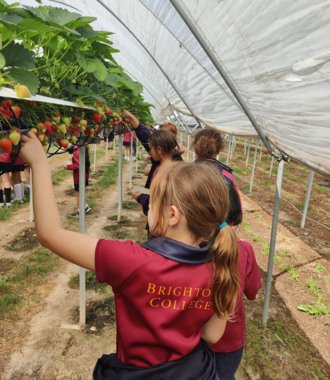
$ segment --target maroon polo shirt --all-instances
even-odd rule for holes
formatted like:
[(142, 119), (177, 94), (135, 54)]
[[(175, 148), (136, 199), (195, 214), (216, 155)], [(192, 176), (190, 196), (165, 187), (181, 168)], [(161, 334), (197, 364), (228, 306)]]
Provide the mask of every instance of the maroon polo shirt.
[[(95, 262), (97, 279), (101, 282), (106, 282), (112, 286), (115, 295), (117, 334), (117, 358), (125, 363), (139, 367), (146, 368), (164, 362), (178, 360), (193, 351), (201, 339), (201, 328), (213, 314), (211, 290), (213, 285), (213, 270), (211, 264), (199, 263), (192, 264), (175, 261), (131, 241), (122, 241), (100, 240), (97, 245)], [(180, 243), (177, 248), (172, 239), (171, 250), (178, 248), (176, 254), (180, 259), (180, 250), (184, 250), (186, 246)], [(157, 250), (157, 240), (162, 245), (163, 238), (152, 240)]]

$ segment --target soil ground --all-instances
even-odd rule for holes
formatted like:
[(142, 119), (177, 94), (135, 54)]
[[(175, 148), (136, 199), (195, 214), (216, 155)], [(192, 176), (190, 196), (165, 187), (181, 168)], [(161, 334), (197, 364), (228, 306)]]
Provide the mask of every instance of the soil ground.
[[(327, 340), (329, 336), (329, 319), (327, 315), (315, 316), (296, 310), (300, 304), (311, 304), (316, 296), (306, 284), (306, 280), (313, 280), (325, 300), (329, 299), (329, 283), (325, 281), (330, 271), (324, 236), (314, 238), (323, 242), (312, 248), (299, 239), (283, 225), (279, 226), (277, 254), (275, 263), (268, 324), (265, 328), (261, 322), (262, 318), (267, 264), (267, 246), (269, 240), (271, 217), (266, 211), (268, 203), (263, 201), (262, 207), (251, 198), (263, 199), (265, 195), (274, 193), (269, 189), (249, 197), (243, 196), (244, 212), (244, 223), (238, 234), (253, 243), (264, 280), (263, 288), (256, 301), (247, 303), (247, 323), (248, 337), (243, 361), (237, 379), (330, 379), (329, 354)], [(11, 314), (2, 317), (0, 328), (0, 379), (90, 379), (95, 360), (104, 353), (115, 351), (115, 315), (112, 294), (109, 289), (94, 284), (92, 276), (87, 272), (87, 283), (91, 288), (86, 291), (86, 326), (79, 329), (79, 291), (76, 286), (79, 268), (58, 259), (53, 271), (38, 284), (31, 284), (34, 293), (29, 292), (29, 287), (24, 288), (26, 296), (13, 318)], [(124, 166), (124, 200), (121, 223), (117, 223), (117, 187), (113, 186), (99, 193), (94, 201), (92, 213), (86, 217), (86, 232), (99, 237), (143, 241), (147, 237), (144, 228), (146, 221), (139, 208), (130, 198), (128, 180), (129, 165)], [(25, 236), (32, 236), (29, 241), (33, 246), (33, 224), (28, 222), (28, 205), (23, 205), (7, 222), (1, 222), (0, 237), (0, 279), (13, 270), (14, 266), (30, 254), (29, 250), (17, 250), (17, 242), (26, 241)], [(79, 221), (66, 217), (74, 208), (74, 197), (69, 197), (72, 178), (68, 177), (55, 187), (56, 195), (64, 225), (77, 229)], [(49, 161), (54, 171), (62, 166), (66, 157), (56, 156)], [(134, 175), (133, 185), (144, 185), (144, 177), (139, 173)], [(104, 156), (98, 164), (98, 172), (104, 170)], [(322, 210), (326, 209), (324, 198), (320, 204)], [(14, 252), (7, 248), (16, 243)]]

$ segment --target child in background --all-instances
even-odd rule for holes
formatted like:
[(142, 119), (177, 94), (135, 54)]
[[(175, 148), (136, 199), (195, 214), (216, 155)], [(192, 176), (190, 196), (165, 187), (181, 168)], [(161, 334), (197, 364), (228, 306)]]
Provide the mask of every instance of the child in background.
[(123, 143), (125, 150), (125, 160), (130, 161), (131, 146), (131, 142), (133, 139), (133, 143), (135, 139), (136, 141), (136, 137), (134, 132), (129, 130), (123, 134)]
[[(164, 130), (157, 130), (152, 133), (149, 143), (150, 148), (149, 153), (153, 162), (158, 162), (148, 174), (148, 179), (145, 188), (150, 189), (151, 184), (154, 177), (159, 169), (164, 166), (172, 164), (176, 157), (180, 155), (180, 153), (176, 139), (174, 135)], [(136, 201), (141, 204), (144, 214), (147, 215), (149, 207), (149, 196), (150, 195), (136, 192), (131, 193)]]
[[(66, 170), (71, 170), (73, 171), (73, 175), (74, 189), (76, 193), (76, 200), (77, 210), (70, 215), (73, 216), (79, 216), (79, 162), (80, 156), (78, 147), (74, 147), (69, 153), (72, 153), (72, 163), (65, 166)], [(85, 148), (85, 186), (87, 187), (89, 184), (90, 162), (89, 155), (89, 148), (87, 145)], [(91, 211), (91, 209), (87, 203), (85, 205), (85, 212), (87, 213)]]
[(13, 163), (12, 162), (11, 177), (12, 181), (14, 190), (14, 202), (20, 203), (24, 203), (23, 202), (25, 198), (24, 189), (24, 185), (22, 181), (21, 174), (25, 169), (25, 164), (23, 159), (15, 154), (15, 156), (12, 155), (12, 159)]
[[(25, 168), (24, 162), (21, 157), (16, 157), (11, 154), (7, 153), (0, 153), (0, 171), (3, 173), (0, 177), (0, 207), (11, 207), (13, 202), (17, 202), (22, 203), (24, 198), (24, 186), (21, 179), (20, 172), (24, 170)], [(12, 186), (14, 189), (14, 199), (15, 200), (11, 201), (11, 190)]]
[(63, 229), (60, 223), (60, 217), (52, 187), (51, 177), (46, 156), (38, 139), (33, 133), (28, 133), (22, 140), (21, 154), (31, 167), (33, 175), (33, 201), (37, 235), (41, 244), (67, 260), (96, 273), (98, 280), (112, 285), (116, 306), (117, 354), (105, 355), (99, 359), (94, 370), (94, 379), (143, 379), (218, 380), (212, 354), (206, 347), (201, 338), (213, 343), (217, 342), (223, 332), (227, 318), (234, 310), (238, 288), (237, 267), (237, 238), (233, 229), (224, 222), (229, 208), (228, 186), (211, 165), (178, 162), (160, 169), (161, 173), (154, 178), (151, 189), (148, 219), (152, 234), (157, 237), (141, 245), (128, 241), (99, 240), (91, 236)]
[(220, 132), (214, 128), (206, 128), (201, 130), (195, 134), (193, 144), (193, 148), (197, 157), (195, 162), (202, 161), (206, 161), (211, 163), (217, 167), (226, 178), (233, 184), (238, 192), (238, 188), (236, 182), (232, 174), (233, 170), (228, 166), (224, 164), (216, 159), (218, 155), (221, 151), (223, 146), (223, 139)]

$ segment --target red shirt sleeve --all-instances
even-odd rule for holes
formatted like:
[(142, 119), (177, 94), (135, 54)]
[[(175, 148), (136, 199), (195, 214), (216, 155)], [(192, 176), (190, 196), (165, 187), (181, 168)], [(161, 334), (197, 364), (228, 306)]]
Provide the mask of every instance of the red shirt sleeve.
[(100, 239), (97, 244), (95, 255), (95, 268), (96, 276), (99, 282), (105, 282), (112, 286), (114, 289), (119, 287), (131, 274), (144, 265), (144, 264), (149, 258), (148, 251), (132, 241), (122, 241), (106, 240)]
[(252, 247), (248, 242), (244, 241), (244, 248), (247, 254), (247, 260), (245, 278), (245, 282), (244, 293), (248, 299), (253, 300), (256, 296), (261, 286), (261, 277), (259, 268), (257, 264), (255, 255), (254, 251)]

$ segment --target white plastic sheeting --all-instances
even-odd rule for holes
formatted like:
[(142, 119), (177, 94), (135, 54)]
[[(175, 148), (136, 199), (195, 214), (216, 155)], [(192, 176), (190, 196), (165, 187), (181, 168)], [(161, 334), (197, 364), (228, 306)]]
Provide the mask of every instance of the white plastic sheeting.
[[(251, 2), (244, 0), (182, 0), (178, 1), (237, 87), (269, 139), (277, 147), (290, 156), (318, 171), (330, 175), (330, 0), (271, 1), (267, 0), (255, 0)], [(98, 17), (95, 26), (116, 33), (112, 36), (115, 47), (121, 50), (116, 56), (118, 63), (146, 88), (145, 99), (155, 105), (156, 116), (160, 114), (163, 120), (175, 110), (187, 114), (193, 113), (202, 123), (216, 127), (227, 133), (242, 135), (257, 135), (255, 130), (208, 57), (169, 0), (61, 0), (42, 2), (56, 7), (63, 3), (80, 10), (81, 14)], [(20, 3), (35, 6), (37, 2), (25, 0)]]

